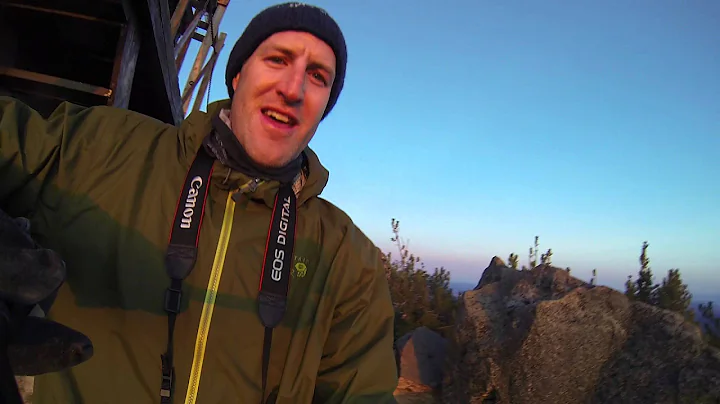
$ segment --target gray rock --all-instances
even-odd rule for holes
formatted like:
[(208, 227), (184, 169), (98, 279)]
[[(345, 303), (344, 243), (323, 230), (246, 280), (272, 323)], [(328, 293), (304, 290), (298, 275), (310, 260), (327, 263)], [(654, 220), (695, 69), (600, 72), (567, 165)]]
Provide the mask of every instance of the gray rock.
[(703, 341), (699, 328), (686, 320), (679, 314), (627, 299), (622, 293), (606, 287), (597, 287), (572, 277), (565, 270), (542, 265), (531, 270), (517, 271), (504, 266), (490, 264), (475, 290), (466, 292), (461, 297), (455, 343), (449, 350), (449, 363), (443, 388), (443, 402), (460, 403), (634, 403), (720, 403), (720, 353)]
[(437, 333), (424, 326), (416, 329), (406, 334), (397, 341), (397, 348), (399, 352), (400, 364), (400, 377), (403, 377), (415, 383), (421, 384), (433, 388), (438, 388), (442, 385), (443, 375), (443, 369), (448, 341)]

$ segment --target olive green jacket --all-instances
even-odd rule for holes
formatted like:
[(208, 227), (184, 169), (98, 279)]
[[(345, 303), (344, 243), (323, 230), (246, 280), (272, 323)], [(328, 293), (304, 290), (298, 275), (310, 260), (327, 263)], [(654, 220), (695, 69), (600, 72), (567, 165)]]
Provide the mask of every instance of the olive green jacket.
[[(160, 403), (161, 356), (166, 350), (168, 320), (163, 308), (164, 290), (170, 285), (163, 262), (171, 224), (185, 176), (204, 136), (211, 130), (210, 115), (193, 112), (179, 128), (127, 110), (104, 107), (83, 108), (65, 102), (47, 119), (15, 99), (0, 96), (0, 206), (13, 216), (26, 216), (31, 220), (33, 235), (39, 243), (60, 253), (67, 265), (68, 277), (49, 313), (50, 318), (84, 333), (94, 342), (94, 357), (70, 370), (37, 377), (33, 403)], [(307, 148), (308, 173), (297, 193), (298, 212), (294, 262), (286, 315), (274, 332), (268, 376), (268, 390), (277, 393), (277, 403), (393, 403), (397, 377), (393, 351), (393, 310), (380, 252), (343, 211), (319, 197), (329, 177), (315, 154)], [(175, 327), (175, 403), (261, 403), (261, 357), (264, 329), (258, 317), (256, 300), (268, 230), (278, 183), (269, 182), (243, 194), (233, 205), (227, 194), (252, 180), (216, 161), (199, 240), (199, 255), (193, 271), (184, 282), (183, 306)], [(225, 215), (226, 227), (232, 224), (224, 260), (217, 246)], [(217, 294), (207, 293), (214, 260), (218, 262), (215, 273), (219, 280)], [(211, 115), (228, 106), (227, 100), (210, 105)], [(209, 321), (208, 333), (198, 333), (201, 316)]]

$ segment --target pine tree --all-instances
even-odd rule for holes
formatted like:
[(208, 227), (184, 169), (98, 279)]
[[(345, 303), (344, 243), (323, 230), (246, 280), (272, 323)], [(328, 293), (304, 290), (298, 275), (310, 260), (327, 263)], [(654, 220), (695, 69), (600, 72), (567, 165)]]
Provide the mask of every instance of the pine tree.
[(704, 336), (709, 344), (720, 349), (720, 317), (715, 317), (712, 300), (706, 304), (699, 304), (699, 310), (701, 314), (703, 329), (704, 327)]
[(632, 277), (631, 275), (628, 275), (628, 278), (625, 284), (626, 289), (625, 294), (630, 300), (635, 300), (636, 298), (637, 292), (637, 288), (635, 282), (633, 282)]
[(443, 268), (436, 268), (432, 274), (427, 273), (421, 259), (410, 252), (405, 241), (399, 235), (399, 221), (392, 219), (393, 241), (398, 249), (398, 259), (394, 259), (391, 253), (383, 254), (388, 278), (393, 306), (396, 312), (395, 321), (395, 336), (401, 336), (420, 326), (425, 326), (439, 332), (443, 329), (453, 324), (457, 300), (449, 286), (450, 278), (450, 272)]
[(533, 249), (531, 246), (529, 249), (528, 261), (529, 269), (533, 269), (535, 266), (535, 262), (533, 259)]
[(519, 262), (519, 258), (517, 254), (511, 253), (509, 256), (508, 260), (509, 266), (513, 269), (517, 269), (518, 267)]
[(674, 311), (682, 314), (690, 320), (694, 320), (694, 314), (690, 307), (692, 296), (689, 291), (687, 285), (683, 283), (680, 274), (679, 269), (670, 269), (666, 278), (663, 279), (662, 284), (658, 287), (656, 303), (661, 308)]
[(449, 325), (454, 323), (455, 307), (455, 300), (449, 285), (450, 279), (450, 272), (443, 267), (434, 269), (434, 273), (428, 277), (428, 284), (430, 292), (430, 308), (437, 318), (437, 327)]
[(594, 286), (595, 285), (596, 285), (597, 270), (595, 269), (593, 269), (592, 272), (592, 277), (590, 281), (590, 284)]
[(541, 264), (548, 265), (552, 265), (552, 251), (551, 249), (547, 249), (549, 250), (545, 253), (541, 255)]
[(647, 249), (649, 245), (646, 240), (644, 243), (643, 241), (642, 251), (639, 259), (641, 265), (636, 282), (636, 295), (637, 300), (646, 303), (651, 304), (655, 303), (656, 290), (658, 286), (653, 284), (653, 275), (649, 264), (649, 260), (647, 256)]

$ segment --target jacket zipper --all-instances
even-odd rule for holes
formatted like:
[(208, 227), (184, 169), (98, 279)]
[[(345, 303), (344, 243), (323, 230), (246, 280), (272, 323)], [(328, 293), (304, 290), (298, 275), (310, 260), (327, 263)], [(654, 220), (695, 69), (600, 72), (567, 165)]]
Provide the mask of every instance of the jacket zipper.
[(218, 289), (223, 269), (228, 246), (232, 229), (235, 207), (235, 195), (255, 191), (262, 181), (258, 179), (252, 179), (235, 191), (229, 192), (227, 197), (221, 230), (204, 301), (197, 333), (192, 366), (185, 400), (185, 404), (195, 404), (197, 396), (208, 335)]

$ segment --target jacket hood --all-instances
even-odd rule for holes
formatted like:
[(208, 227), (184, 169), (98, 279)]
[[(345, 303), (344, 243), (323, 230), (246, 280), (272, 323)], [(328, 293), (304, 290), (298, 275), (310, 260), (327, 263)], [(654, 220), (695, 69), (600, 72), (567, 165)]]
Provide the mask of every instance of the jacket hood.
[[(198, 149), (202, 146), (202, 142), (212, 129), (211, 118), (217, 114), (223, 109), (230, 109), (230, 99), (224, 99), (209, 104), (207, 112), (199, 111), (192, 112), (180, 126), (180, 144), (186, 166), (189, 168)], [(320, 195), (329, 181), (329, 171), (323, 166), (315, 152), (308, 146), (303, 150), (304, 160), (302, 174), (295, 183), (295, 188), (298, 206), (310, 199)], [(242, 173), (238, 172), (216, 160), (212, 177), (213, 184), (227, 190), (236, 190), (254, 179)], [(280, 186), (278, 181), (264, 181), (253, 191), (247, 192), (252, 199), (262, 199), (268, 207), (273, 207), (275, 200), (275, 196)]]

